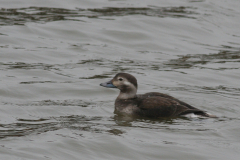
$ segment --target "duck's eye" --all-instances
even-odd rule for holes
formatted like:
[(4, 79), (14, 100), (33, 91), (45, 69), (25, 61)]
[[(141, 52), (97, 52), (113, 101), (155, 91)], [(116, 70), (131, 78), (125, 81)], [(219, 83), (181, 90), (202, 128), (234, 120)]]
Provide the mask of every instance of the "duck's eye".
[(117, 80), (121, 81), (124, 79), (120, 78)]

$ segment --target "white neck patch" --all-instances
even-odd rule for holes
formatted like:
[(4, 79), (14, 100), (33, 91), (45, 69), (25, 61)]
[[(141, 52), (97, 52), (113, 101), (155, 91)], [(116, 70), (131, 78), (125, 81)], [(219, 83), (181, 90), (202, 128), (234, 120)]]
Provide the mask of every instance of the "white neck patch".
[(136, 96), (137, 88), (131, 83), (127, 81), (126, 80), (123, 84), (129, 87), (129, 92), (120, 92), (119, 96), (117, 97), (120, 99), (130, 99), (135, 97)]

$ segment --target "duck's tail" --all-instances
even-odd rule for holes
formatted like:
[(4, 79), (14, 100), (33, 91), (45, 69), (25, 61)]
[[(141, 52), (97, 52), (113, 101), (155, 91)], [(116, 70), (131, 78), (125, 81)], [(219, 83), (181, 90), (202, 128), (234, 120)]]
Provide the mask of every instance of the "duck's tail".
[(217, 116), (211, 114), (200, 110), (189, 109), (191, 110), (188, 110), (182, 113), (181, 116), (192, 118), (197, 118), (195, 117), (204, 118), (217, 118)]

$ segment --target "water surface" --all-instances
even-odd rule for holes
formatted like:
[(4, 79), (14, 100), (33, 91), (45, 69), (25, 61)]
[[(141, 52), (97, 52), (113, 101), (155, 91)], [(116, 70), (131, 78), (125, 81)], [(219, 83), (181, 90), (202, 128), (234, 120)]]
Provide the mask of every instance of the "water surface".
[[(20, 4), (17, 0), (2, 0), (0, 8), (0, 151), (0, 159), (33, 159), (37, 160), (93, 159), (193, 159), (197, 160), (216, 159), (238, 159), (240, 146), (239, 126), (240, 78), (240, 25), (239, 2), (232, 0), (227, 1), (219, 0), (176, 0), (167, 2), (162, 0), (140, 1), (133, 0), (125, 1), (93, 1), (36, 1), (22, 0)], [(155, 91), (169, 94), (198, 108), (217, 115), (218, 119), (189, 119), (185, 118), (165, 119), (134, 119), (113, 115), (115, 97), (119, 94), (117, 90), (103, 88), (98, 85), (110, 79), (118, 72), (126, 72), (134, 75), (138, 80), (140, 93)]]

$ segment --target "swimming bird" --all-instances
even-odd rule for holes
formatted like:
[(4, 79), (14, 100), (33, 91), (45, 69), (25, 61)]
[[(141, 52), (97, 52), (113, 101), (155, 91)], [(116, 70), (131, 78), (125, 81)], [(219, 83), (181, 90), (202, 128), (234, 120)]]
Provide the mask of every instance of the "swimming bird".
[(117, 73), (113, 79), (107, 82), (99, 84), (101, 86), (111, 88), (116, 88), (120, 90), (119, 94), (115, 101), (115, 109), (114, 113), (116, 114), (127, 115), (147, 117), (155, 118), (162, 117), (175, 117), (179, 116), (202, 117), (217, 117), (204, 111), (196, 108), (169, 95), (161, 93), (155, 92), (151, 92), (143, 94), (136, 94), (138, 86), (137, 80), (133, 75), (126, 73)]

